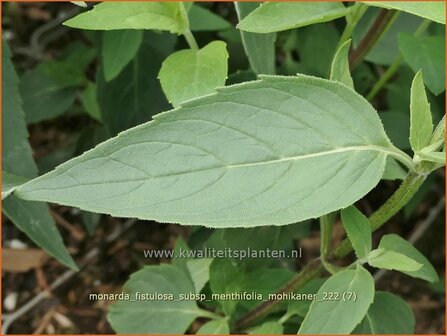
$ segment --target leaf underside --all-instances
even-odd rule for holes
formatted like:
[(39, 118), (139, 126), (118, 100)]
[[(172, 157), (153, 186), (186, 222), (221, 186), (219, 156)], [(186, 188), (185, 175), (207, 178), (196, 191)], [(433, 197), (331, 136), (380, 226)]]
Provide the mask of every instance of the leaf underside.
[(377, 114), (365, 99), (342, 84), (303, 75), (294, 77), (262, 76), (260, 80), (219, 89), (217, 93), (188, 102), (179, 108), (156, 116), (155, 120), (126, 131), (80, 156), (61, 165), (53, 171), (18, 188), (16, 192), (18, 196), (27, 199), (51, 201), (95, 212), (108, 213), (117, 217), (133, 217), (168, 222), (216, 227), (245, 227), (265, 225), (283, 225), (319, 216), (350, 205), (368, 193), (380, 180), (387, 156), (393, 148), (387, 137)]

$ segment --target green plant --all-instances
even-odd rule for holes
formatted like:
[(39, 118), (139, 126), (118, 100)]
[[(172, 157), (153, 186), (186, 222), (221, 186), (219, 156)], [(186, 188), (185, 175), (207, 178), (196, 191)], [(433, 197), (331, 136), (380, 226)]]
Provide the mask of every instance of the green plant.
[[(203, 245), (210, 248), (238, 250), (248, 244), (258, 249), (286, 248), (287, 237), (304, 236), (311, 219), (320, 218), (321, 255), (296, 273), (285, 268), (271, 267), (272, 260), (248, 259), (194, 258), (174, 259), (172, 264), (145, 267), (131, 275), (123, 290), (131, 295), (155, 292), (175, 297), (156, 300), (119, 301), (110, 308), (109, 321), (117, 333), (184, 333), (197, 317), (211, 319), (197, 331), (203, 334), (238, 332), (261, 333), (297, 332), (301, 334), (413, 333), (415, 321), (409, 305), (396, 295), (375, 290), (374, 280), (367, 267), (394, 270), (431, 282), (439, 281), (435, 268), (409, 242), (394, 234), (383, 235), (374, 249), (371, 234), (407, 205), (429, 175), (445, 165), (445, 121), (429, 105), (445, 90), (444, 37), (437, 28), (426, 37), (427, 29), (445, 23), (445, 3), (358, 2), (348, 5), (335, 2), (235, 3), (240, 34), (236, 38), (229, 22), (196, 4), (176, 2), (105, 2), (65, 22), (68, 27), (100, 31), (100, 63), (96, 83), (90, 82), (78, 71), (58, 85), (58, 91), (83, 87), (81, 102), (88, 113), (103, 125), (104, 134), (96, 147), (65, 162), (39, 177), (28, 143), (17, 79), (7, 47), (3, 41), (3, 156), (2, 195), (4, 213), (37, 244), (67, 266), (76, 268), (49, 216), (48, 206), (34, 201), (57, 203), (96, 213), (217, 229)], [(407, 130), (392, 131), (393, 121), (386, 122), (393, 112), (379, 113), (363, 95), (372, 101), (397, 71), (412, 71), (399, 65), (405, 61), (415, 74), (410, 88), (408, 104), (393, 92), (392, 83), (385, 93), (391, 95), (387, 104), (405, 110), (396, 114), (410, 125)], [(229, 55), (225, 41), (211, 41), (200, 48), (194, 36), (197, 31), (223, 31), (242, 43), (252, 70), (227, 78), (235, 84), (226, 86)], [(375, 188), (382, 179), (402, 180), (399, 188), (369, 218), (353, 205)], [(69, 57), (62, 67), (49, 62), (40, 66), (33, 74), (61, 82), (60, 68), (84, 69), (95, 55), (87, 56), (81, 67)], [(365, 61), (389, 66), (376, 83), (356, 90), (362, 72), (371, 73)], [(338, 38), (327, 43), (329, 51), (317, 56), (309, 36), (327, 29)], [(263, 292), (268, 300), (247, 298), (202, 300), (200, 295), (228, 294), (252, 291)], [(398, 19), (406, 14), (419, 23), (411, 32), (388, 37)], [(333, 226), (339, 215), (348, 237), (337, 246), (331, 246)], [(32, 123), (66, 111), (44, 113), (39, 110), (26, 120)], [(312, 300), (279, 299), (285, 294), (316, 295)], [(275, 65), (275, 39), (284, 59), (280, 68)], [(293, 59), (296, 38), (301, 38), (300, 61)], [(175, 51), (177, 35), (182, 35), (188, 48)], [(391, 39), (398, 47), (389, 53), (380, 43)], [(333, 20), (347, 20), (341, 35), (332, 24)], [(354, 251), (355, 256), (346, 267), (337, 262)], [(174, 109), (167, 112), (168, 104), (156, 94), (162, 89)], [(122, 101), (120, 93), (131, 91), (131, 101)], [(196, 295), (196, 300), (177, 299), (182, 294)], [(398, 146), (395, 140), (405, 131), (409, 134)], [(180, 239), (175, 250), (191, 248)], [(24, 109), (34, 110), (28, 98)], [(361, 21), (372, 14), (372, 22)], [(425, 85), (433, 94), (427, 95)], [(434, 129), (433, 116), (438, 123)]]

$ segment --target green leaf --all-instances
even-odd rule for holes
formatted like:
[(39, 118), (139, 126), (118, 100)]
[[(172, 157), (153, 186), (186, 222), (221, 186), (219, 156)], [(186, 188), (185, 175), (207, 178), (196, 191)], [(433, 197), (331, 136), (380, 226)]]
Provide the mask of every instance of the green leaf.
[(410, 123), (408, 111), (409, 101), (406, 104), (406, 113), (391, 111), (380, 113), (379, 115), (383, 123), (385, 130), (391, 141), (395, 146), (402, 150), (406, 150), (411, 148), (409, 141), (410, 134), (409, 131), (410, 127)]
[(2, 171), (2, 181), (1, 194), (2, 200), (7, 197), (20, 185), (30, 180), (31, 179), (27, 178), (8, 173), (9, 172)]
[(134, 126), (150, 120), (151, 116), (169, 108), (169, 105), (162, 91), (159, 80), (156, 78), (164, 59), (173, 52), (176, 40), (175, 36), (166, 33), (162, 34), (151, 32), (145, 32), (142, 44), (137, 54), (132, 60), (120, 73), (116, 78), (110, 81), (105, 81), (104, 70), (100, 68), (97, 78), (97, 89), (98, 101), (102, 115), (102, 120), (111, 135), (115, 135), (119, 132)]
[(415, 318), (411, 307), (401, 298), (391, 293), (378, 291), (375, 295), (373, 304), (369, 308), (368, 312), (363, 320), (356, 328), (353, 332), (353, 334), (414, 334)]
[(144, 29), (157, 30), (164, 30), (173, 33), (182, 34), (188, 27), (187, 18), (183, 17), (181, 8), (182, 2), (105, 2), (97, 5), (91, 10), (80, 14), (64, 23), (66, 26), (83, 29), (94, 30)]
[(351, 43), (351, 40), (348, 40), (341, 45), (334, 56), (332, 64), (331, 69), (330, 79), (336, 81), (340, 82), (344, 84), (350, 88), (354, 89), (354, 84), (350, 72), (348, 59), (348, 55)]
[[(257, 74), (275, 74), (275, 45), (276, 35), (275, 33), (263, 34), (251, 33), (240, 30), (243, 45), (252, 69)], [(250, 13), (257, 8), (258, 8), (260, 3), (256, 2), (234, 2), (239, 22)]]
[(358, 259), (366, 258), (371, 250), (372, 243), (371, 232), (371, 226), (369, 222), (367, 217), (362, 214), (355, 206), (351, 206), (341, 211), (341, 216), (342, 222), (351, 243)]
[(412, 83), (411, 90), (410, 117), (410, 143), (414, 152), (417, 152), (428, 145), (431, 139), (433, 131), (433, 124), (431, 112), (424, 86), (423, 80), (422, 71), (418, 71), (416, 74)]
[(76, 89), (73, 87), (69, 87), (63, 86), (47, 76), (41, 68), (37, 68), (24, 74), (21, 78), (20, 83), (20, 90), (23, 100), (23, 110), (24, 108), (27, 123), (36, 123), (40, 121), (57, 117), (65, 113), (74, 103), (76, 96)]
[[(38, 172), (33, 157), (31, 148), (28, 142), (28, 134), (22, 107), (22, 101), (18, 90), (19, 81), (10, 58), (11, 55), (7, 44), (2, 39), (2, 84), (3, 90), (2, 98), (2, 169), (12, 174), (26, 178), (36, 177)], [(59, 261), (72, 269), (77, 270), (76, 265), (65, 247), (61, 237), (51, 216), (47, 205), (34, 202), (25, 202), (12, 195), (2, 201), (2, 210), (8, 218), (34, 242)]]
[[(285, 285), (288, 281), (292, 279), (295, 273), (287, 269), (277, 268), (271, 268), (265, 269), (259, 269), (245, 274), (245, 275), (241, 282), (241, 290), (250, 293), (255, 292), (261, 294), (264, 299), (268, 299), (270, 294), (275, 293), (278, 289)], [(253, 300), (240, 301), (240, 304), (246, 308), (253, 309), (263, 301)]]
[(97, 87), (95, 83), (91, 82), (89, 82), (87, 86), (81, 95), (80, 99), (85, 111), (93, 118), (98, 121), (101, 121), (101, 113), (99, 105), (97, 99)]
[(83, 224), (89, 234), (92, 235), (94, 232), (97, 226), (100, 224), (101, 214), (82, 211), (81, 214)]
[(199, 330), (198, 330), (196, 334), (199, 335), (228, 335), (230, 332), (230, 330), (227, 319), (223, 318), (218, 320), (210, 321), (201, 326)]
[[(194, 300), (180, 300), (180, 294), (185, 295), (191, 293), (195, 293), (194, 287), (190, 280), (183, 270), (176, 266), (165, 264), (154, 266), (147, 266), (137, 272), (132, 274), (129, 280), (125, 284), (122, 291), (130, 296), (128, 300), (119, 300), (109, 307), (108, 319), (112, 327), (117, 333), (126, 334), (183, 334), (197, 317), (203, 316), (203, 312), (199, 308)], [(165, 299), (145, 299), (137, 297), (138, 293), (147, 294), (155, 294), (164, 295)]]
[(408, 173), (394, 158), (388, 157), (387, 160), (384, 173), (382, 179), (387, 180), (404, 180)]
[(109, 81), (115, 78), (136, 55), (143, 39), (143, 30), (134, 30), (128, 29), (126, 30), (107, 31), (103, 33), (102, 48), (102, 53), (101, 53), (104, 71), (105, 79)]
[(232, 27), (231, 23), (227, 21), (220, 16), (201, 6), (193, 3), (188, 13), (191, 31), (215, 31), (224, 30), (228, 29)]
[(407, 272), (415, 271), (419, 270), (423, 265), (419, 263), (401, 253), (390, 251), (380, 247), (377, 249), (372, 251), (368, 256), (367, 260), (368, 264), (374, 267), (384, 269), (400, 271)]
[(303, 299), (304, 297), (307, 299), (297, 300), (289, 300), (287, 308), (287, 314), (289, 317), (295, 315), (302, 316), (300, 317), (305, 317), (309, 310), (311, 304), (313, 300), (309, 299), (316, 295), (321, 287), (327, 279), (320, 278), (314, 279), (310, 281), (295, 293), (302, 295)]
[(395, 9), (413, 14), (421, 17), (426, 18), (439, 23), (445, 24), (445, 14), (446, 8), (444, 2), (436, 1), (418, 1), (412, 2), (408, 1), (404, 2), (396, 1), (365, 1), (365, 3), (371, 6), (375, 6), (390, 9)]
[(269, 321), (271, 322), (266, 322), (254, 328), (249, 331), (249, 334), (260, 335), (282, 335), (283, 333), (283, 327), (279, 322), (273, 321)]
[(226, 43), (221, 41), (214, 41), (199, 50), (188, 49), (178, 51), (170, 55), (163, 63), (158, 76), (162, 87), (169, 101), (176, 107), (181, 103), (198, 97), (213, 93), (217, 87), (223, 86), (227, 77), (228, 66), (227, 64), (228, 54), (226, 50)]
[(255, 33), (268, 33), (286, 30), (323, 22), (327, 22), (346, 15), (347, 10), (341, 2), (265, 2), (258, 8), (252, 12), (239, 22), (237, 27), (242, 30)]
[(377, 113), (364, 98), (340, 83), (307, 76), (282, 77), (262, 76), (261, 80), (219, 89), (218, 93), (188, 102), (181, 107), (159, 115), (151, 122), (127, 131), (46, 174), (19, 187), (15, 194), (24, 199), (52, 201), (94, 212), (109, 213), (118, 217), (135, 217), (160, 221), (214, 227), (246, 227), (288, 224), (319, 216), (350, 205), (368, 193), (381, 180), (387, 155), (392, 155), (412, 166), (411, 160), (392, 146), (385, 134)]
[(415, 37), (408, 34), (399, 34), (398, 38), (399, 48), (406, 62), (407, 62), (414, 72), (416, 72), (422, 69), (424, 76), (424, 83), (433, 94), (437, 95), (441, 93), (445, 90), (445, 37), (443, 36)]
[[(343, 270), (330, 277), (321, 287), (317, 295), (318, 299), (313, 301), (309, 311), (299, 329), (298, 334), (347, 334), (351, 333), (364, 317), (373, 301), (374, 295), (374, 280), (370, 273), (361, 266), (358, 265), (356, 270)], [(324, 300), (326, 293), (334, 293), (333, 297), (338, 296), (338, 300)]]
[[(213, 294), (222, 295), (236, 293), (240, 291), (242, 287), (242, 283), (241, 274), (235, 263), (229, 259), (214, 259), (211, 264), (209, 272), (210, 276), (209, 282)], [(224, 300), (218, 300), (226, 316), (231, 316), (235, 309), (238, 302), (234, 300), (222, 299)]]
[(410, 243), (397, 235), (393, 234), (390, 234), (383, 236), (380, 242), (379, 247), (385, 249), (389, 251), (393, 251), (404, 255), (413, 260), (423, 265), (419, 270), (410, 272), (404, 271), (403, 273), (413, 277), (422, 279), (431, 282), (435, 282), (439, 279), (436, 271), (430, 263), (425, 256), (424, 256)]
[(188, 260), (186, 263), (187, 268), (191, 276), (195, 289), (196, 293), (200, 293), (200, 292), (208, 281), (209, 279), (209, 268), (211, 263), (213, 259), (209, 258), (201, 258), (197, 259)]

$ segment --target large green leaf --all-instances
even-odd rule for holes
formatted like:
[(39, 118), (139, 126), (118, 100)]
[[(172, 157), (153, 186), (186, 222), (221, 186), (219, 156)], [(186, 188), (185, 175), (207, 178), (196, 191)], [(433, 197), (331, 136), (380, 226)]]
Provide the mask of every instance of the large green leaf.
[[(32, 151), (28, 141), (28, 134), (25, 122), (21, 99), (18, 87), (19, 81), (10, 58), (11, 54), (6, 43), (2, 39), (2, 85), (3, 89), (2, 96), (2, 169), (12, 174), (29, 178), (37, 176), (38, 171), (32, 155)], [(9, 219), (33, 241), (58, 260), (72, 269), (77, 269), (76, 265), (65, 247), (61, 237), (51, 216), (47, 205), (34, 202), (26, 202), (12, 195), (2, 201), (2, 210)]]
[(54, 118), (63, 114), (72, 106), (76, 97), (76, 89), (72, 86), (67, 87), (58, 83), (53, 79), (48, 76), (42, 68), (37, 68), (26, 73), (21, 77), (20, 86), (20, 90), (23, 100), (23, 110), (24, 108), (27, 123), (35, 123), (44, 120)]
[(366, 257), (371, 250), (372, 243), (371, 232), (371, 226), (366, 216), (364, 216), (355, 206), (351, 206), (341, 211), (341, 216), (342, 222), (351, 243), (358, 259), (362, 259)]
[(201, 6), (193, 3), (188, 13), (191, 31), (215, 31), (228, 29), (232, 27), (231, 23), (227, 21), (220, 16)]
[[(307, 314), (297, 334), (350, 334), (362, 320), (367, 312), (369, 307), (373, 301), (374, 295), (374, 281), (370, 273), (361, 266), (358, 265), (356, 270), (343, 270), (330, 277), (322, 286), (316, 295), (318, 299), (313, 301)], [(334, 297), (338, 296), (337, 300), (324, 300), (325, 293), (334, 293)]]
[(410, 306), (403, 300), (399, 297), (390, 293), (377, 291), (375, 295), (373, 304), (369, 308), (368, 312), (363, 320), (356, 328), (352, 334), (414, 334), (415, 318)]
[(184, 15), (180, 6), (183, 6), (181, 2), (104, 2), (95, 6), (92, 10), (80, 14), (73, 18), (68, 20), (64, 24), (70, 27), (83, 29), (98, 30), (139, 29), (164, 30), (174, 33), (182, 34), (188, 26), (188, 19)]
[[(194, 300), (181, 300), (180, 295), (185, 295), (191, 293), (195, 293), (194, 287), (190, 280), (183, 270), (174, 265), (163, 264), (155, 266), (147, 266), (137, 272), (132, 274), (130, 278), (124, 286), (123, 292), (129, 295), (129, 299), (119, 300), (110, 307), (108, 317), (110, 324), (117, 333), (128, 334), (161, 334), (165, 333), (174, 334), (183, 334), (194, 320), (198, 317), (203, 315), (203, 311), (199, 308)], [(166, 297), (164, 298), (152, 299), (139, 297), (138, 294), (158, 294)]]
[(424, 255), (423, 255), (410, 243), (404, 239), (394, 234), (389, 234), (384, 236), (383, 236), (380, 242), (379, 247), (387, 250), (396, 252), (405, 255), (418, 263), (423, 264), (421, 268), (415, 271), (404, 271), (403, 273), (413, 277), (422, 279), (431, 282), (435, 282), (439, 280), (436, 270), (434, 268)]
[(226, 43), (221, 41), (214, 41), (199, 50), (188, 49), (178, 51), (170, 55), (163, 63), (158, 76), (162, 87), (169, 101), (176, 107), (185, 101), (212, 93), (216, 88), (224, 85), (227, 77), (228, 67), (227, 63), (228, 55), (226, 48)]
[(422, 71), (418, 71), (412, 83), (411, 92), (410, 117), (410, 141), (413, 151), (418, 151), (427, 146), (431, 140), (433, 129), (433, 124), (431, 112), (424, 86)]
[(399, 34), (398, 38), (399, 48), (406, 62), (407, 62), (414, 72), (416, 72), (422, 69), (424, 74), (424, 81), (429, 90), (434, 94), (437, 95), (445, 90), (445, 36), (415, 37), (408, 34)]
[(164, 59), (173, 51), (176, 40), (175, 36), (166, 33), (162, 34), (151, 32), (145, 32), (142, 44), (137, 54), (132, 60), (120, 73), (117, 77), (110, 81), (105, 80), (103, 68), (101, 68), (97, 77), (97, 89), (98, 101), (102, 115), (101, 118), (103, 122), (110, 134), (114, 135), (121, 131), (150, 120), (151, 116), (169, 108), (169, 105), (163, 93), (158, 79), (156, 78)]
[(120, 217), (136, 217), (166, 222), (219, 227), (282, 225), (320, 216), (350, 205), (368, 193), (381, 180), (387, 155), (394, 155), (411, 166), (411, 160), (391, 145), (384, 131), (377, 113), (364, 98), (340, 83), (302, 75), (294, 77), (262, 76), (261, 80), (219, 89), (218, 93), (188, 102), (181, 107), (157, 116), (154, 121), (129, 130), (55, 169), (51, 172), (21, 186), (15, 192), (24, 199), (51, 201), (79, 207), (89, 211), (107, 213)]
[(445, 24), (445, 10), (446, 12), (445, 2), (441, 1), (366, 1), (367, 5), (391, 9), (395, 9), (410, 13), (421, 17), (426, 18), (439, 23)]
[[(275, 46), (276, 34), (274, 33), (263, 34), (251, 33), (241, 30), (241, 36), (244, 48), (250, 63), (251, 67), (256, 74), (275, 74)], [(239, 20), (241, 20), (254, 10), (259, 7), (259, 3), (255, 2), (235, 2), (235, 7)]]
[(322, 22), (330, 21), (343, 16), (347, 14), (347, 8), (340, 2), (266, 2), (256, 9), (239, 22), (237, 27), (242, 30), (255, 33), (268, 33), (286, 30), (305, 26)]
[(128, 29), (126, 30), (121, 30), (107, 31), (103, 33), (102, 48), (102, 57), (105, 79), (109, 81), (116, 77), (134, 57), (138, 51), (143, 39), (143, 30), (134, 30)]

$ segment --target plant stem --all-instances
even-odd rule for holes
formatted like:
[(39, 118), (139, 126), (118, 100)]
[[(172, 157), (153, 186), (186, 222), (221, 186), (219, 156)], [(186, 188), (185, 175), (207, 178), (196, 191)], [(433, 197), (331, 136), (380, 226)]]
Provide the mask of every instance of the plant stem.
[(320, 254), (322, 258), (326, 258), (330, 251), (331, 246), (332, 236), (333, 227), (336, 215), (336, 211), (331, 213), (327, 214), (320, 217), (320, 233), (321, 237), (320, 248)]
[[(388, 81), (395, 73), (397, 71), (403, 60), (403, 56), (398, 56), (388, 68), (381, 76), (366, 97), (367, 100), (370, 101), (375, 98), (378, 93)], [(414, 33), (414, 36), (417, 37), (421, 36), (425, 32), (429, 25), (430, 25), (431, 21), (427, 19), (424, 19)]]
[(189, 46), (192, 50), (199, 50), (198, 45), (190, 29), (187, 29), (183, 34)]
[[(412, 197), (420, 187), (425, 179), (425, 175), (420, 175), (414, 172), (410, 172), (400, 186), (388, 200), (376, 211), (369, 217), (373, 232), (379, 228), (399, 211)], [(324, 270), (321, 259), (319, 258), (313, 260), (308, 264), (293, 278), (284, 286), (277, 291), (277, 293), (285, 293), (294, 292), (311, 280), (321, 275)], [(239, 329), (247, 327), (251, 325), (256, 321), (270, 312), (281, 302), (277, 300), (270, 300), (262, 303), (235, 322), (235, 327)], [(345, 239), (328, 258), (332, 260), (344, 257), (352, 251), (352, 247), (348, 239)]]
[[(385, 223), (406, 205), (423, 183), (427, 175), (422, 175), (415, 172), (410, 172), (400, 186), (386, 202), (368, 218), (373, 232), (380, 228)], [(348, 239), (345, 239), (337, 248), (331, 257), (337, 259), (345, 256), (352, 251), (352, 246)]]
[(365, 4), (361, 3), (355, 3), (350, 9), (350, 11), (346, 17), (347, 24), (346, 25), (343, 31), (342, 35), (338, 44), (337, 49), (345, 42), (350, 38), (357, 24), (368, 8), (369, 7)]
[(373, 24), (363, 38), (359, 45), (357, 49), (352, 52), (349, 58), (349, 62), (351, 71), (361, 63), (363, 59), (376, 43), (384, 34), (387, 30), (392, 24), (399, 14), (399, 11), (392, 10), (382, 9)]

